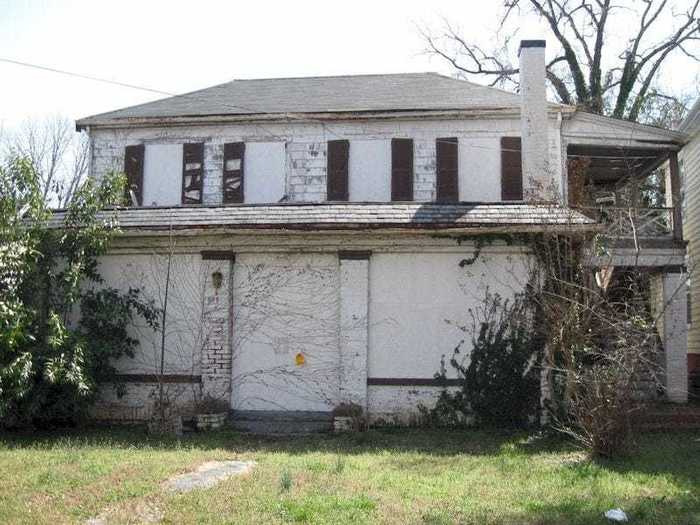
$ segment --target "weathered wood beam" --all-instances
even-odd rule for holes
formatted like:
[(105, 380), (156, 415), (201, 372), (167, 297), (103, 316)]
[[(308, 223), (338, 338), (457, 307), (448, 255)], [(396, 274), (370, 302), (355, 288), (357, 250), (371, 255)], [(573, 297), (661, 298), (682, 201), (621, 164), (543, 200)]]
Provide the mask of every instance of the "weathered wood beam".
[(673, 237), (677, 240), (682, 240), (683, 236), (682, 229), (682, 213), (681, 188), (678, 159), (677, 152), (674, 151), (669, 154), (669, 162), (672, 204), (673, 206)]

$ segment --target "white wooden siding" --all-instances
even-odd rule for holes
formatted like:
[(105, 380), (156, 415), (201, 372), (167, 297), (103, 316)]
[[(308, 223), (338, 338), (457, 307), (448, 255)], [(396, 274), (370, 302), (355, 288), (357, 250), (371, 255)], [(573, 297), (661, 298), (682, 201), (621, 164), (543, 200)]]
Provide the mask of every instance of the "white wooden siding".
[(683, 179), (685, 200), (684, 198), (683, 230), (684, 238), (689, 241), (688, 248), (688, 266), (690, 274), (690, 298), (691, 320), (688, 333), (688, 353), (700, 353), (700, 134), (697, 134), (693, 140), (682, 150), (679, 157), (682, 164), (682, 170), (681, 175)]

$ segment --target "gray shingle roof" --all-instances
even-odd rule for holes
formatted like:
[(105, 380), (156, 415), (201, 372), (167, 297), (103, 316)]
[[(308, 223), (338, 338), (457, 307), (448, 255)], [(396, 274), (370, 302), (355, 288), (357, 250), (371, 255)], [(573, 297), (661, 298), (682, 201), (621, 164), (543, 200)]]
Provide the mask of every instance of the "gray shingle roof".
[[(568, 208), (551, 205), (519, 204), (445, 204), (415, 203), (385, 204), (363, 203), (329, 204), (288, 204), (134, 208), (120, 209), (116, 213), (120, 227), (124, 230), (168, 231), (171, 227), (176, 230), (206, 228), (239, 229), (320, 230), (396, 229), (423, 229), (432, 230), (487, 227), (491, 230), (495, 228), (520, 227), (525, 230), (534, 227), (539, 228), (550, 225), (577, 228), (594, 226), (595, 222), (582, 214)], [(63, 212), (55, 212), (51, 225), (59, 227), (63, 219)], [(104, 212), (106, 218), (110, 212)]]
[(501, 90), (433, 73), (395, 74), (294, 78), (237, 80), (190, 93), (84, 118), (77, 122), (78, 126), (97, 124), (116, 119), (132, 119), (170, 117), (335, 112), (409, 111), (418, 110), (441, 110), (519, 107), (520, 99), (518, 95)]

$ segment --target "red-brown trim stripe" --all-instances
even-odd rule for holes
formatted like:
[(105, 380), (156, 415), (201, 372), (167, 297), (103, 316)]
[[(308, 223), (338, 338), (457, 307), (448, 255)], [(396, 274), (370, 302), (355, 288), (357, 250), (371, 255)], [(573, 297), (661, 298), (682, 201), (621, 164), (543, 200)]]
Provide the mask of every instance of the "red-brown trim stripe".
[(428, 386), (432, 387), (455, 386), (459, 386), (462, 382), (458, 379), (446, 379), (424, 378), (384, 378), (379, 377), (375, 378), (367, 378), (367, 386)]
[(134, 383), (201, 383), (202, 380), (201, 375), (193, 375), (165, 374), (161, 376), (155, 374), (115, 374), (115, 382)]
[(200, 252), (203, 260), (228, 260), (235, 261), (235, 253), (231, 251), (224, 251), (206, 250)]
[(356, 251), (342, 250), (338, 252), (338, 256), (340, 260), (367, 260), (370, 258), (372, 251)]

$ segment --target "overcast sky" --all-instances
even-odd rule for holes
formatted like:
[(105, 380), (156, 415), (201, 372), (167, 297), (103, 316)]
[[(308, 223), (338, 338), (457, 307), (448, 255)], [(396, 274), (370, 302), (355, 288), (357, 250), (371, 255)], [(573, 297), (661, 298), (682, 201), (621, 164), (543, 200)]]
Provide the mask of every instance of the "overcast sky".
[[(447, 65), (422, 53), (424, 46), (416, 26), (423, 23), (437, 27), (442, 16), (459, 26), (464, 35), (490, 36), (497, 23), (502, 0), (409, 0), (390, 2), (377, 0), (344, 2), (322, 1), (212, 1), (136, 0), (47, 1), (0, 0), (0, 57), (22, 61), (176, 93), (185, 92), (237, 78), (255, 78), (369, 73), (433, 71), (451, 73)], [(25, 118), (59, 113), (77, 118), (162, 97), (151, 93), (0, 63), (0, 122), (7, 130)], [(521, 16), (519, 38), (543, 38), (544, 32), (532, 15)], [(685, 67), (673, 70), (674, 87), (687, 90), (697, 78), (697, 69)]]

